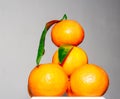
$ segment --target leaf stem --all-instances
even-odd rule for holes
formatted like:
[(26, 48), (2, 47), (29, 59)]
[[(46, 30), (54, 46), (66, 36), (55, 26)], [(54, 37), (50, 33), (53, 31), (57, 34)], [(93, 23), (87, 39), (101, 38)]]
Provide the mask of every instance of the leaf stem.
[(40, 38), (38, 50), (36, 59), (36, 63), (38, 66), (40, 62), (43, 55), (44, 55), (45, 51), (44, 47), (45, 49), (45, 39), (47, 32), (52, 25), (61, 21), (65, 19), (67, 19), (67, 15), (65, 13), (63, 17), (61, 18), (63, 19), (58, 20), (54, 20), (47, 22), (45, 26), (43, 31), (42, 32), (41, 38)]

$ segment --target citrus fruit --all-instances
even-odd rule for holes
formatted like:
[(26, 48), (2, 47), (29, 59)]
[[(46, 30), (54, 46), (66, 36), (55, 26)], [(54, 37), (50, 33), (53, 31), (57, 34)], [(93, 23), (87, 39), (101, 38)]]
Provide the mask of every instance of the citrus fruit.
[(107, 74), (105, 70), (104, 71), (102, 67), (101, 69), (101, 67), (94, 64), (86, 64), (86, 65), (79, 67), (71, 74), (70, 81), (70, 88), (68, 88), (72, 90), (70, 91), (77, 96), (101, 96), (105, 93), (108, 88), (109, 84), (109, 79)]
[(67, 88), (68, 78), (66, 74), (62, 68), (62, 67), (56, 64), (48, 63), (50, 64), (40, 64), (40, 65), (35, 67), (30, 73), (28, 80), (28, 89), (30, 96), (62, 96), (65, 92)]
[(54, 25), (51, 30), (51, 38), (54, 44), (59, 47), (60, 46), (64, 44), (70, 44), (76, 46), (78, 45), (83, 41), (84, 37), (84, 32), (83, 28), (77, 21), (73, 20), (63, 20), (59, 22)]
[(68, 85), (66, 92), (67, 96), (77, 96), (72, 92), (70, 82), (69, 80)]
[(88, 57), (86, 53), (83, 49), (79, 47), (73, 46), (69, 53), (68, 54), (63, 61), (62, 64), (60, 64), (58, 54), (58, 50), (55, 52), (52, 58), (52, 63), (59, 64), (62, 66), (67, 75), (71, 75), (72, 72), (78, 67), (88, 63)]

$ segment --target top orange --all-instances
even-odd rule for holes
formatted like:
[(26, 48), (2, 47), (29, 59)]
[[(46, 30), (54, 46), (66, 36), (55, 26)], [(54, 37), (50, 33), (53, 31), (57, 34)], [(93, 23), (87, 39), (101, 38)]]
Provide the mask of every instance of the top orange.
[(53, 27), (51, 31), (51, 38), (54, 44), (59, 47), (60, 46), (64, 44), (68, 44), (76, 46), (78, 45), (83, 41), (84, 37), (84, 32), (83, 28), (77, 21), (73, 20), (63, 20), (60, 22), (56, 23)]

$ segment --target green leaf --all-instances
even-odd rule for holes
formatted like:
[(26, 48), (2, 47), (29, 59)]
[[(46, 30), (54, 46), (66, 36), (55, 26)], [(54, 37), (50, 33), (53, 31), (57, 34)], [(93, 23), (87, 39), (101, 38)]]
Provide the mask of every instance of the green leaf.
[(47, 32), (47, 28), (45, 27), (42, 33), (39, 44), (37, 56), (36, 61), (36, 62), (38, 66), (41, 59), (44, 54), (45, 50), (44, 48), (45, 44), (45, 37)]
[(62, 64), (62, 63), (71, 50), (73, 47), (72, 45), (63, 45), (59, 47), (58, 52), (58, 56), (60, 64)]
[(67, 20), (67, 15), (65, 13), (61, 20), (65, 20), (63, 19)]
[(39, 44), (37, 55), (36, 62), (38, 66), (39, 64), (41, 59), (45, 52), (45, 39), (47, 32), (52, 25), (61, 21), (65, 19), (67, 19), (67, 15), (65, 13), (63, 17), (61, 18), (63, 19), (58, 20), (54, 20), (47, 22), (45, 26), (40, 39)]

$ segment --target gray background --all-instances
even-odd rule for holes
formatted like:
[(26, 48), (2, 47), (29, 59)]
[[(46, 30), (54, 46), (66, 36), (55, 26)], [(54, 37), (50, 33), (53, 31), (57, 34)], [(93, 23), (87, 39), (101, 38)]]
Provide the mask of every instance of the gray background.
[[(84, 28), (85, 32), (85, 38), (83, 42), (80, 46), (86, 51), (89, 57), (89, 63), (94, 63), (99, 65), (105, 69), (108, 73), (110, 78), (110, 85), (108, 90), (104, 96), (108, 99), (118, 99), (120, 96), (120, 57), (120, 38), (119, 40), (120, 34), (120, 0), (0, 0), (0, 99), (30, 99), (30, 98), (27, 92), (27, 81), (29, 73), (36, 64), (35, 62), (39, 40), (41, 33), (44, 27), (45, 23), (53, 19), (60, 19), (65, 12), (67, 14), (69, 19), (74, 19), (80, 22)], [(49, 31), (46, 38), (46, 53), (42, 59), (41, 63), (47, 63), (51, 62), (52, 55), (57, 48), (51, 41), (50, 36), (50, 31)]]

